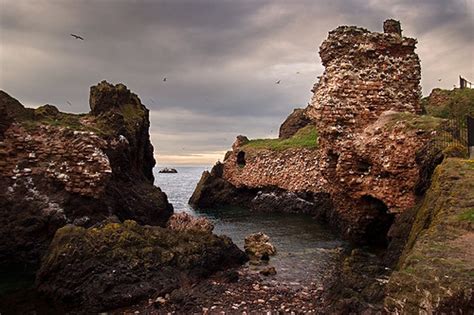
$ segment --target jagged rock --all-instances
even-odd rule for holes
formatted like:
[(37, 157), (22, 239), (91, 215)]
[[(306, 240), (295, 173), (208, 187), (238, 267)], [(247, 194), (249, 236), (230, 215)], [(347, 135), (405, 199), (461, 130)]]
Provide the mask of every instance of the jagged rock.
[(159, 173), (177, 173), (177, 170), (173, 168), (164, 168), (160, 170)]
[(279, 132), (279, 138), (286, 139), (291, 137), (298, 132), (297, 131), (311, 123), (311, 120), (307, 117), (306, 113), (306, 109), (296, 108), (286, 119), (280, 127)]
[(189, 201), (189, 204), (194, 207), (199, 209), (212, 208), (225, 205), (248, 205), (255, 195), (256, 190), (242, 189), (237, 188), (224, 179), (222, 178), (223, 164), (219, 162), (212, 168), (211, 172), (204, 171)]
[(170, 230), (183, 231), (192, 230), (204, 232), (213, 232), (214, 226), (210, 220), (206, 218), (202, 217), (194, 217), (187, 213), (182, 212), (178, 213), (172, 215), (168, 221), (167, 226)]
[(88, 229), (68, 225), (57, 231), (47, 254), (37, 275), (37, 285), (40, 292), (80, 312), (98, 312), (118, 308), (136, 303), (151, 296), (164, 296), (184, 286), (195, 283), (217, 271), (239, 266), (247, 260), (246, 256), (229, 238), (195, 230), (181, 231), (171, 230), (158, 227), (142, 226), (133, 221), (126, 221), (122, 224), (110, 223), (101, 227)]
[(269, 260), (270, 256), (275, 255), (276, 251), (275, 247), (269, 242), (270, 238), (265, 234), (261, 232), (256, 233), (246, 236), (244, 242), (244, 247), (245, 251), (249, 256), (251, 260)]
[(37, 267), (40, 259), (57, 229), (70, 222), (88, 227), (113, 215), (121, 220), (132, 219), (142, 224), (165, 225), (173, 210), (164, 193), (153, 185), (153, 169), (155, 162), (149, 136), (149, 124), (148, 111), (135, 95), (121, 85), (116, 86), (103, 82), (92, 88), (91, 102), (97, 115), (88, 114), (80, 115), (61, 113), (53, 105), (45, 105), (34, 110), (26, 108), (4, 92), (0, 92), (0, 110), (3, 129), (0, 139), (0, 215), (2, 219), (0, 229), (0, 265), (21, 263)]
[(270, 189), (269, 189), (259, 191), (255, 197), (251, 201), (250, 205), (251, 209), (266, 212), (304, 213), (319, 216), (325, 216), (325, 213), (331, 210), (332, 206), (330, 196), (325, 193), (297, 192), (290, 192), (276, 188)]
[(249, 142), (249, 140), (246, 136), (240, 135), (238, 135), (232, 146), (233, 149), (240, 147), (244, 145)]

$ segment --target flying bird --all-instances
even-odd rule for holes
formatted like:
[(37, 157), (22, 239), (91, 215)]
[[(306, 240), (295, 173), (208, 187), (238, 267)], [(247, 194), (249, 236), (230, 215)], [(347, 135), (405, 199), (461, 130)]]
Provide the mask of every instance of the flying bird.
[(167, 80), (167, 78), (165, 76), (163, 79), (163, 82), (166, 82)]
[(84, 38), (78, 35), (73, 34), (69, 34), (76, 39), (83, 40), (84, 40)]
[(281, 80), (278, 80), (278, 82), (277, 80), (275, 84), (280, 84)]
[(296, 74), (299, 74), (301, 72), (297, 71)]
[(70, 106), (72, 106), (71, 102), (67, 101), (67, 104)]
[(443, 79), (438, 79), (438, 83), (439, 82)]

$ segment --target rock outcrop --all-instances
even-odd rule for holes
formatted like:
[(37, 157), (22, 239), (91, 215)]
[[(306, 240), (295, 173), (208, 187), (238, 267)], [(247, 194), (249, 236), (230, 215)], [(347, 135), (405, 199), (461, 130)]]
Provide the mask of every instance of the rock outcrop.
[(245, 242), (244, 247), (245, 251), (249, 256), (251, 260), (264, 260), (269, 261), (270, 257), (276, 254), (276, 248), (268, 241), (270, 240), (269, 236), (261, 232), (259, 232), (247, 236), (244, 241)]
[(280, 127), (279, 132), (279, 138), (283, 139), (287, 139), (294, 135), (299, 130), (311, 123), (311, 120), (307, 117), (306, 110), (301, 108), (296, 108), (285, 120)]
[(58, 230), (52, 242), (48, 253), (37, 276), (38, 287), (41, 292), (65, 305), (72, 311), (84, 313), (94, 313), (127, 306), (147, 298), (157, 298), (194, 284), (217, 271), (240, 265), (247, 260), (247, 256), (227, 237), (214, 235), (206, 231), (189, 230), (185, 231), (173, 231), (159, 227), (141, 226), (135, 222), (126, 220), (123, 224), (110, 223), (96, 227), (86, 228), (69, 225)]
[(0, 93), (1, 136), (0, 141), (0, 211), (2, 225), (0, 229), (0, 265), (20, 263), (36, 266), (57, 229), (67, 224), (90, 226), (110, 216), (117, 216), (120, 220), (133, 219), (142, 224), (165, 225), (172, 212), (172, 208), (163, 192), (153, 185), (152, 169), (155, 164), (152, 146), (149, 139), (149, 124), (148, 111), (136, 95), (132, 93), (122, 84), (113, 85), (104, 81), (91, 88), (91, 113), (78, 115), (61, 113), (53, 106), (47, 105), (34, 109), (28, 109), (4, 92)]
[(401, 258), (395, 271), (391, 276), (387, 286), (384, 306), (387, 313), (410, 314), (416, 313), (439, 314), (470, 314), (474, 312), (474, 166), (474, 160), (468, 160), (449, 158), (436, 168), (431, 185), (422, 202), (417, 206), (414, 224), (409, 234), (408, 240)]

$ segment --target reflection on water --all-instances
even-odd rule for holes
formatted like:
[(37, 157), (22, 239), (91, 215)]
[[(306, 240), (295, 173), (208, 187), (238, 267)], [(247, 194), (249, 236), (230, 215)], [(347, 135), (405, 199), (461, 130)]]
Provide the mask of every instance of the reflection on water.
[(270, 242), (277, 248), (277, 255), (271, 258), (270, 264), (276, 267), (277, 271), (276, 280), (288, 282), (320, 282), (327, 272), (334, 264), (338, 252), (345, 244), (330, 231), (307, 215), (252, 212), (251, 210), (232, 207), (227, 207), (219, 209), (207, 209), (196, 211), (191, 208), (187, 203), (202, 173), (207, 168), (201, 167), (177, 167), (178, 174), (161, 174), (155, 171), (155, 184), (161, 188), (166, 193), (176, 212), (186, 212), (200, 216), (204, 216), (212, 220), (215, 226), (214, 232), (218, 234), (225, 234), (232, 238), (237, 245), (243, 249), (244, 239), (250, 233), (263, 232), (270, 236)]

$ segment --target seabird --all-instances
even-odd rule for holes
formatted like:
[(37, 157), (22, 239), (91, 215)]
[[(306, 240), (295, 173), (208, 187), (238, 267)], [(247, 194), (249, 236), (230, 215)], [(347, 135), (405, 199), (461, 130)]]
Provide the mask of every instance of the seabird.
[(278, 82), (277, 80), (275, 84), (280, 84), (281, 80), (278, 80)]
[(80, 36), (73, 34), (69, 34), (76, 39), (83, 40), (84, 40), (84, 38)]
[(73, 106), (72, 105), (68, 100), (67, 103), (69, 106)]
[(165, 76), (163, 79), (163, 82), (166, 82), (167, 80), (167, 78)]
[(442, 79), (438, 79), (439, 83)]

